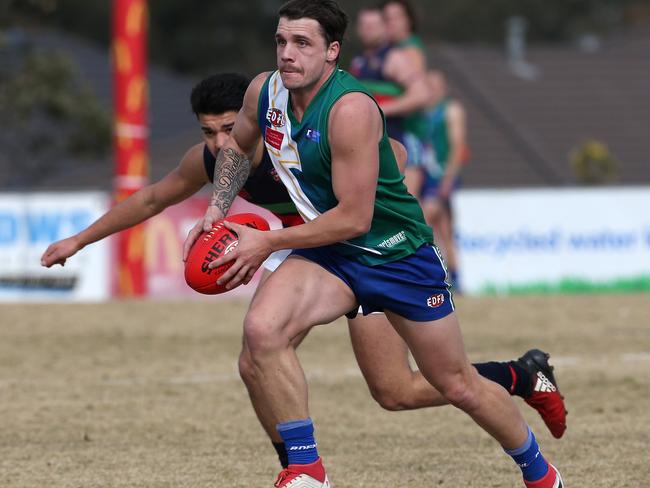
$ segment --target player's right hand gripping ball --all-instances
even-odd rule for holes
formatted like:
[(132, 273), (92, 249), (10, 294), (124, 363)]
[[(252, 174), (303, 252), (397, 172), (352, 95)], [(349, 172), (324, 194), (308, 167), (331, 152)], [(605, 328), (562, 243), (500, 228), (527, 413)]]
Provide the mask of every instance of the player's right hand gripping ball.
[[(238, 235), (224, 226), (223, 220), (214, 223), (211, 231), (202, 233), (191, 248), (185, 264), (185, 279), (188, 285), (197, 292), (204, 294), (218, 294), (230, 291), (223, 285), (217, 284), (217, 280), (230, 268), (233, 263), (229, 262), (217, 268), (212, 269), (208, 267), (210, 262), (226, 254), (235, 249), (238, 243)], [(251, 213), (243, 213), (227, 217), (225, 220), (244, 225), (263, 231), (269, 231), (269, 223), (261, 216)]]

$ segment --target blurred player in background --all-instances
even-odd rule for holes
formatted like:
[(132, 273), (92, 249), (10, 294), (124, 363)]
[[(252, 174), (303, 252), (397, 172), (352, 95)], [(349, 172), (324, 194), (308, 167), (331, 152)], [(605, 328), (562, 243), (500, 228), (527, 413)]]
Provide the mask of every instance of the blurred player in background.
[(442, 72), (433, 70), (427, 73), (427, 80), (430, 92), (430, 105), (423, 115), (425, 123), (425, 152), (429, 152), (429, 156), (425, 158), (426, 163), (414, 169), (420, 173), (420, 182), (411, 190), (419, 199), (428, 223), (433, 227), (437, 245), (441, 248), (455, 290), (459, 292), (458, 269), (458, 262), (453, 225), (451, 199), (453, 191), (457, 188), (462, 168), (467, 161), (469, 153), (467, 143), (466, 114), (462, 104), (448, 95), (446, 79)]
[(413, 62), (406, 49), (397, 48), (389, 39), (381, 7), (364, 7), (357, 15), (356, 28), (357, 35), (362, 44), (363, 52), (352, 60), (349, 71), (370, 91), (385, 113), (388, 135), (404, 144), (406, 117), (426, 107), (429, 97), (423, 64)]
[[(203, 135), (204, 142), (191, 147), (185, 154), (177, 167), (159, 181), (144, 188), (115, 206), (87, 228), (75, 235), (51, 244), (40, 259), (43, 266), (64, 265), (66, 260), (88, 245), (153, 217), (168, 207), (192, 196), (213, 179), (217, 153), (229, 136), (250, 80), (240, 74), (219, 74), (203, 80), (192, 89), (191, 104)], [(447, 402), (422, 376), (420, 372), (411, 370), (406, 345), (389, 324), (383, 314), (378, 314), (349, 320), (349, 331), (356, 358), (373, 397), (382, 407), (392, 411), (443, 405)], [(565, 430), (564, 407), (558, 391), (542, 392), (534, 389), (539, 377), (547, 378), (555, 384), (551, 366), (547, 363), (548, 355), (538, 350), (531, 350), (517, 361), (480, 363), (475, 365), (482, 375), (500, 384), (512, 394), (522, 397), (541, 414), (554, 436), (560, 437)], [(273, 212), (286, 227), (303, 223), (261, 143), (252, 162), (252, 172), (239, 195), (247, 200)], [(275, 429), (275, 423), (269, 420), (263, 404), (255, 395), (255, 385), (248, 354), (245, 349), (240, 359), (240, 373), (251, 393), (251, 399), (261, 423), (273, 442), (284, 468), (288, 466), (287, 450)], [(264, 278), (280, 264), (287, 253), (272, 256), (265, 264)], [(406, 157), (402, 146), (393, 142), (393, 149), (403, 165)], [(295, 339), (296, 347), (304, 336)]]
[(409, 62), (418, 72), (424, 73), (427, 67), (426, 54), (422, 40), (417, 34), (417, 19), (414, 7), (408, 0), (385, 0), (381, 5), (388, 38), (394, 45), (402, 50), (408, 56)]
[(317, 451), (313, 423), (309, 416), (307, 383), (292, 342), (313, 327), (349, 313), (383, 311), (405, 340), (425, 377), (453, 404), (494, 437), (521, 468), (527, 488), (562, 488), (560, 473), (543, 458), (532, 432), (509, 396), (500, 387), (478, 375), (466, 356), (450, 293), (444, 280), (446, 274), (417, 201), (405, 189), (386, 132), (382, 113), (362, 84), (337, 66), (348, 17), (333, 0), (291, 0), (280, 8), (276, 38), (278, 71), (258, 75), (250, 84), (230, 137), (217, 156), (213, 195), (205, 216), (189, 233), (185, 249), (226, 214), (247, 176), (261, 135), (274, 165), (306, 224), (264, 232), (226, 221), (224, 225), (239, 235), (237, 248), (210, 263), (210, 269), (233, 262), (218, 282), (230, 288), (249, 281), (255, 271), (274, 250), (293, 249), (292, 253), (258, 289), (244, 320), (245, 346), (249, 351), (258, 392), (287, 448), (290, 465), (277, 476), (276, 488), (328, 488), (330, 484)]
[[(391, 44), (405, 59), (411, 70), (426, 87), (427, 58), (422, 39), (417, 34), (418, 23), (414, 6), (409, 0), (385, 0), (380, 4), (385, 25), (386, 34)], [(402, 141), (407, 149), (409, 156), (405, 173), (405, 183), (410, 192), (415, 195), (414, 190), (419, 184), (420, 178), (419, 167), (427, 164), (426, 159), (428, 155), (425, 150), (426, 139), (425, 128), (425, 123), (422, 116), (422, 111), (429, 102), (428, 87), (425, 105), (410, 113), (404, 118), (402, 126), (404, 133)]]

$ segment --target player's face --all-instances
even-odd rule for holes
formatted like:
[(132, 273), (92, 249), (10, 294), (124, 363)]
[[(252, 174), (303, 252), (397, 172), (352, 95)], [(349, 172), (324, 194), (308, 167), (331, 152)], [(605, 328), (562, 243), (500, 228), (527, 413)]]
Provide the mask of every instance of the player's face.
[(388, 35), (392, 42), (397, 42), (407, 38), (410, 34), (410, 23), (407, 13), (401, 5), (397, 3), (387, 3), (383, 10), (384, 18)]
[(209, 150), (216, 156), (219, 150), (227, 140), (234, 125), (237, 114), (237, 111), (228, 111), (221, 114), (199, 114), (198, 118), (204, 141), (207, 145)]
[(313, 19), (307, 18), (292, 20), (282, 17), (279, 21), (276, 33), (276, 43), (277, 63), (284, 86), (291, 90), (308, 89), (316, 84), (325, 74), (329, 66), (336, 61), (340, 47), (339, 42), (333, 42), (328, 46), (317, 21)]
[(357, 20), (357, 34), (363, 46), (372, 48), (380, 46), (384, 42), (386, 34), (386, 29), (381, 10), (366, 10), (359, 13)]

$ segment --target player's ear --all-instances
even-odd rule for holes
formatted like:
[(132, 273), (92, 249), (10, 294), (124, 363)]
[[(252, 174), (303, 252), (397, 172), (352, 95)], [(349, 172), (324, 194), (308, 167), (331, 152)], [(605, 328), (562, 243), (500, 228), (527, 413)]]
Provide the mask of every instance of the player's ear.
[(327, 62), (335, 62), (338, 57), (339, 57), (341, 46), (340, 42), (336, 41), (335, 41), (331, 43), (330, 43), (327, 50), (326, 59)]

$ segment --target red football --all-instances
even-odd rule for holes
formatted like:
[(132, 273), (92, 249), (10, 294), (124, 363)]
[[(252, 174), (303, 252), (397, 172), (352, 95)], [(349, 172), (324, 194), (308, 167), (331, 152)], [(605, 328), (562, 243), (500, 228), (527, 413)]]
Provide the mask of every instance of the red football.
[[(238, 245), (238, 238), (236, 234), (225, 227), (222, 219), (214, 224), (211, 231), (202, 233), (191, 248), (185, 266), (185, 279), (188, 285), (197, 292), (204, 294), (219, 294), (228, 291), (223, 285), (218, 285), (217, 280), (231, 267), (232, 261), (214, 269), (208, 267), (209, 263), (233, 250)], [(269, 223), (261, 216), (251, 213), (243, 213), (226, 217), (225, 220), (265, 231), (269, 230)]]

